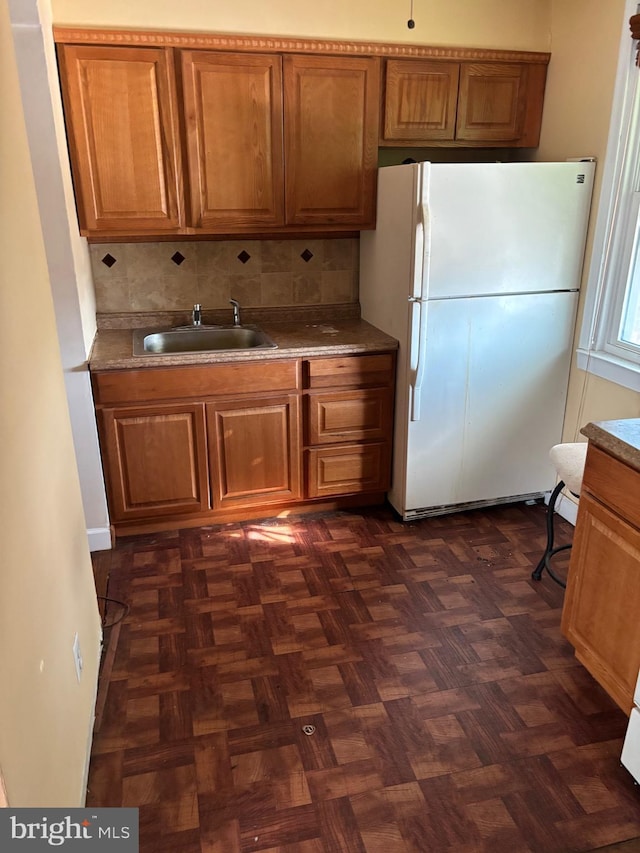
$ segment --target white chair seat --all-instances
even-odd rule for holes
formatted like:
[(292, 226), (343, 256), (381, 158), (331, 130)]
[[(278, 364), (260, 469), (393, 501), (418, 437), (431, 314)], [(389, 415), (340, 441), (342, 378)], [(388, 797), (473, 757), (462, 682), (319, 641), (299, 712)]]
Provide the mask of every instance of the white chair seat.
[(587, 451), (587, 442), (557, 444), (549, 452), (550, 458), (555, 467), (559, 477), (573, 494), (580, 495)]

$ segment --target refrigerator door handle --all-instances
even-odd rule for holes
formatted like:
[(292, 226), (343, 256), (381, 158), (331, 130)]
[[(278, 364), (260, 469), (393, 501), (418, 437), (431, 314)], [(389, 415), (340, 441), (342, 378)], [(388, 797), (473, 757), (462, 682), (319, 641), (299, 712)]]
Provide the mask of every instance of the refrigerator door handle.
[(427, 298), (425, 291), (425, 285), (429, 282), (430, 266), (431, 242), (431, 229), (430, 208), (427, 200), (423, 198), (420, 203), (419, 208), (418, 224), (422, 232), (422, 238), (417, 245), (416, 260), (419, 261), (421, 271), (418, 298), (423, 299)]
[(415, 311), (419, 312), (417, 319), (418, 333), (418, 348), (416, 370), (411, 372), (412, 378), (410, 383), (411, 391), (411, 421), (415, 422), (420, 420), (421, 414), (421, 391), (424, 377), (426, 357), (426, 302), (415, 297), (409, 297), (409, 301), (412, 309), (412, 317), (411, 326), (415, 329)]

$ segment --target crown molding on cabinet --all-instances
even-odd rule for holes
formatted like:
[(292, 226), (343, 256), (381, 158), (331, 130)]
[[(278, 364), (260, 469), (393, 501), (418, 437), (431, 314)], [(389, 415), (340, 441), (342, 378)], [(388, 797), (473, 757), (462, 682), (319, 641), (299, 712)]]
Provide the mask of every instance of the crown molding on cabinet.
[(548, 64), (551, 54), (544, 52), (520, 51), (476, 48), (373, 42), (345, 41), (275, 36), (108, 29), (56, 26), (52, 29), (56, 43), (77, 44), (98, 44), (130, 46), (144, 46), (204, 49), (226, 51), (294, 52), (360, 56), (371, 56), (468, 61), (521, 62)]

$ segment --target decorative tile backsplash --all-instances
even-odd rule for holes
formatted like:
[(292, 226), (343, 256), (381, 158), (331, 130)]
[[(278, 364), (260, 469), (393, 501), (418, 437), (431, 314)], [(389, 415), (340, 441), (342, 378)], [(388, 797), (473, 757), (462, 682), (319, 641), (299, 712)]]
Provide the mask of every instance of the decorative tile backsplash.
[(98, 313), (187, 310), (199, 301), (204, 309), (227, 308), (230, 298), (237, 299), (243, 307), (269, 307), (357, 303), (358, 297), (359, 245), (357, 238), (330, 239), (218, 241), (91, 244), (90, 251)]

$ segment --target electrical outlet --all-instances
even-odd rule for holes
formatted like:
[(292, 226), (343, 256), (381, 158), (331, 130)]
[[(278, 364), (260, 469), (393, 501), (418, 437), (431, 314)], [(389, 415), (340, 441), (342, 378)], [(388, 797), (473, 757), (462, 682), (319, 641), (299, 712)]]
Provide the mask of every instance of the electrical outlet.
[(80, 683), (83, 667), (83, 660), (80, 645), (78, 633), (76, 632), (74, 637), (73, 648), (73, 654), (75, 665), (78, 682)]

